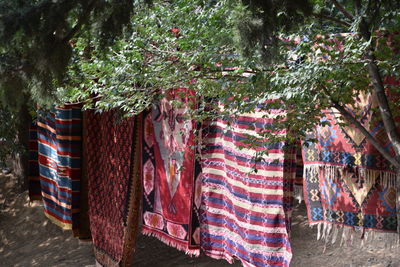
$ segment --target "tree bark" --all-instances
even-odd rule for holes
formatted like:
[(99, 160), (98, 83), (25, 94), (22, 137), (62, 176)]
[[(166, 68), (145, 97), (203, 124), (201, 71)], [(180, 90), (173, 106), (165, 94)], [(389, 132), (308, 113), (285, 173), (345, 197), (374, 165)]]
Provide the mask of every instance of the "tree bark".
[[(369, 51), (368, 49), (366, 57), (369, 61), (368, 66), (368, 71), (372, 81), (374, 90), (377, 95), (380, 113), (382, 118), (387, 135), (389, 139), (393, 146), (396, 156), (392, 159), (399, 163), (400, 161), (400, 136), (397, 130), (396, 124), (393, 115), (390, 108), (388, 99), (386, 94), (385, 89), (379, 69), (378, 65), (376, 63), (376, 59), (374, 53), (374, 49), (370, 43)], [(395, 166), (397, 171), (396, 184), (396, 205), (397, 227), (397, 234), (400, 234), (400, 168), (397, 166)], [(361, 34), (365, 41), (370, 41), (372, 33), (368, 30), (369, 26), (363, 17), (361, 20), (360, 27)]]
[(28, 189), (29, 183), (28, 173), (29, 161), (29, 155), (28, 151), (29, 147), (29, 127), (32, 120), (26, 100), (21, 106), (19, 111), (15, 113), (16, 129), (16, 143), (19, 145), (20, 149), (13, 153), (12, 159), (13, 171), (16, 177), (20, 192), (22, 192)]
[(371, 51), (368, 56), (370, 62), (368, 65), (368, 70), (372, 80), (375, 92), (377, 96), (379, 105), (380, 113), (389, 139), (393, 145), (396, 155), (397, 159), (400, 155), (400, 137), (397, 131), (396, 125), (391, 111), (389, 105), (385, 90), (379, 71), (378, 67), (375, 62), (375, 58)]
[[(389, 102), (386, 94), (385, 89), (379, 69), (378, 65), (376, 63), (376, 59), (374, 53), (374, 49), (370, 43), (366, 56), (367, 61), (368, 59), (368, 70), (373, 86), (374, 91), (376, 94), (378, 101), (379, 108), (387, 135), (390, 141), (393, 145), (394, 150), (396, 155), (396, 161), (399, 161), (400, 153), (400, 136), (398, 133), (393, 115), (390, 109)], [(360, 30), (362, 38), (366, 41), (370, 41), (372, 34), (367, 23), (363, 17), (360, 24)]]

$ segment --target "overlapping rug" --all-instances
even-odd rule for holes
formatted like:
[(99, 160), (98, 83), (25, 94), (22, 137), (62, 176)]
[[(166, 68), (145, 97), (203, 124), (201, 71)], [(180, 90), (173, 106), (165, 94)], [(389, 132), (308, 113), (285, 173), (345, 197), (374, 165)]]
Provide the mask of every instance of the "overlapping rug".
[(38, 155), (38, 147), (37, 128), (36, 121), (30, 125), (29, 130), (29, 163), (28, 167), (29, 189), (29, 195), (30, 201), (42, 200), (40, 180), (39, 172)]
[[(324, 120), (330, 123), (324, 127), (318, 126), (311, 136), (317, 138), (317, 143), (309, 143), (308, 146), (303, 146), (303, 151), (305, 183), (304, 190), (310, 224), (318, 224), (318, 236), (333, 242), (340, 237), (342, 242), (351, 242), (356, 232), (365, 240), (374, 233), (395, 233), (397, 228), (396, 209), (396, 192), (395, 183), (396, 175), (389, 163), (354, 126), (339, 126), (343, 120), (337, 110), (333, 109), (325, 112)], [(359, 97), (357, 105), (353, 107), (348, 106), (347, 110), (361, 121), (364, 127), (375, 137), (379, 140), (384, 147), (390, 151), (390, 147), (384, 132), (382, 122), (372, 119), (378, 117), (372, 112), (375, 105), (373, 96), (369, 94), (364, 94)], [(387, 240), (393, 239), (396, 235), (386, 235)]]
[(141, 151), (141, 116), (126, 118), (122, 118), (120, 113), (115, 110), (101, 113), (90, 110), (85, 112), (86, 139), (84, 155), (86, 167), (86, 175), (88, 180), (89, 196), (89, 212), (90, 224), (96, 260), (101, 266), (130, 266), (132, 262), (136, 236), (138, 229), (138, 220), (140, 205), (140, 193), (141, 187), (140, 183)]
[[(257, 134), (265, 130), (273, 131), (284, 136), (287, 132), (274, 130), (274, 122), (277, 115), (283, 115), (283, 110), (270, 110), (270, 114), (258, 109), (253, 113), (233, 115), (219, 119), (204, 127), (204, 141), (202, 172), (201, 235), (201, 246), (207, 255), (219, 259), (223, 258), (231, 263), (235, 258), (240, 260), (244, 266), (289, 266), (292, 255), (289, 239), (291, 212), (293, 201), (293, 182), (295, 174), (295, 154), (292, 147), (284, 150), (284, 142), (271, 143)], [(249, 140), (258, 137), (259, 145), (249, 146)], [(259, 159), (256, 153), (266, 149), (269, 155), (263, 155)]]
[(304, 200), (303, 185), (303, 179), (304, 167), (302, 155), (301, 141), (297, 143), (295, 148), (296, 152), (296, 173), (294, 183), (294, 198), (300, 203)]
[[(152, 109), (145, 114), (144, 120), (143, 153), (143, 220), (142, 233), (154, 236), (167, 244), (192, 255), (199, 255), (199, 231), (198, 210), (200, 203), (200, 181), (199, 177), (200, 165), (196, 164), (194, 131), (196, 127), (195, 123), (185, 117), (188, 113), (189, 105), (194, 103), (192, 91), (185, 89), (174, 89), (166, 92), (165, 97), (153, 105)], [(173, 106), (172, 101), (179, 101), (183, 106)]]
[(37, 122), (38, 154), (39, 170), (41, 189), (41, 193), (44, 204), (45, 215), (52, 221), (64, 229), (77, 229), (79, 226), (79, 195), (81, 171), (81, 109), (79, 105), (64, 105), (66, 106), (54, 108), (51, 112), (39, 111)]

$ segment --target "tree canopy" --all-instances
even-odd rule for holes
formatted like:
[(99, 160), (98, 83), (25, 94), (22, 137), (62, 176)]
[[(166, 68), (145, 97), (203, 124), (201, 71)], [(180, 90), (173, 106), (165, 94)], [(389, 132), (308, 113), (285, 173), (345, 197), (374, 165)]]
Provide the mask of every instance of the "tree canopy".
[(72, 51), (70, 41), (84, 32), (91, 33), (105, 46), (113, 41), (115, 37), (122, 33), (123, 27), (129, 22), (133, 9), (133, 2), (128, 0), (43, 0), (17, 1), (1, 0), (0, 6), (0, 98), (3, 106), (16, 109), (29, 98), (40, 104), (44, 104), (54, 100), (54, 90), (65, 75), (66, 69), (70, 62)]
[[(1, 66), (0, 85), (3, 102), (9, 101), (13, 93), (29, 94), (37, 103), (54, 102), (47, 99), (56, 95), (59, 101), (81, 101), (93, 108), (93, 98), (97, 109), (104, 110), (118, 107), (130, 114), (138, 113), (152, 103), (153, 99), (161, 96), (160, 89), (183, 87), (193, 88), (199, 98), (210, 104), (207, 99), (217, 98), (229, 107), (230, 112), (251, 111), (260, 102), (273, 98), (281, 100), (268, 105), (282, 105), (289, 111), (279, 127), (290, 128), (294, 139), (303, 136), (317, 124), (323, 124), (321, 117), (324, 109), (335, 108), (347, 119), (343, 122), (359, 129), (396, 168), (400, 168), (400, 139), (395, 122), (400, 104), (388, 96), (398, 94), (399, 88), (395, 83), (388, 87), (384, 79), (397, 80), (399, 75), (399, 45), (400, 2), (395, 0), (304, 0), (300, 1), (252, 0), (194, 0), (153, 1), (149, 4), (141, 1), (46, 1), (0, 1), (0, 38)], [(358, 118), (347, 111), (346, 106), (355, 104), (361, 91), (376, 94), (379, 104), (377, 109), (396, 153), (395, 159), (357, 122)], [(195, 115), (200, 120), (208, 118), (212, 114), (201, 104)]]
[[(195, 1), (176, 0), (171, 2), (157, 1), (151, 7), (138, 3), (135, 8), (136, 12), (130, 22), (131, 27), (118, 42), (103, 53), (102, 46), (89, 36), (80, 37), (75, 44), (74, 61), (69, 70), (69, 79), (59, 91), (67, 99), (89, 101), (94, 96), (102, 96), (96, 103), (98, 109), (119, 107), (128, 112), (139, 112), (151, 103), (153, 98), (159, 96), (159, 88), (189, 87), (194, 89), (199, 97), (225, 99), (230, 111), (248, 111), (265, 99), (279, 98), (290, 111), (280, 127), (290, 127), (296, 135), (305, 136), (308, 130), (321, 123), (322, 110), (333, 107), (345, 112), (344, 106), (356, 103), (359, 92), (373, 92), (378, 95), (381, 110), (390, 110), (381, 114), (390, 137), (396, 144), (397, 134), (393, 129), (398, 102), (388, 100), (384, 82), (385, 77), (397, 79), (399, 71), (398, 35), (395, 34), (399, 26), (399, 3), (394, 1)], [(204, 117), (209, 116), (200, 108), (197, 116)], [(397, 93), (398, 87), (391, 85), (390, 92)], [(393, 165), (399, 165), (391, 159)]]

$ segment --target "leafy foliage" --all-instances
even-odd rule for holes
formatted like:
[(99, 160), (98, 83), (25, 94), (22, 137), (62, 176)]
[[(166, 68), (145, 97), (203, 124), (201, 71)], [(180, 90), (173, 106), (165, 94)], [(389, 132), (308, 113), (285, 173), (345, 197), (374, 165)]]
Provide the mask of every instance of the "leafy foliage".
[(83, 0), (41, 0), (19, 1), (1, 0), (0, 5), (0, 96), (4, 106), (15, 110), (31, 96), (37, 102), (43, 105), (52, 103), (54, 99), (54, 88), (65, 75), (66, 68), (70, 62), (72, 51), (69, 40), (83, 31), (95, 31), (99, 39), (103, 45), (110, 43), (116, 36), (122, 32), (122, 28), (129, 20), (133, 11), (132, 1), (126, 0), (93, 0), (89, 1)]
[(7, 158), (11, 153), (19, 151), (22, 149), (18, 143), (16, 143), (15, 128), (15, 119), (10, 112), (4, 109), (0, 109), (0, 121), (2, 122), (0, 125), (0, 168), (4, 166)]
[[(167, 89), (181, 87), (188, 87), (195, 88), (202, 97), (214, 96), (218, 90), (215, 86), (217, 82), (220, 88), (228, 76), (223, 73), (225, 67), (239, 65), (232, 43), (233, 28), (228, 18), (233, 7), (228, 1), (213, 3), (202, 1), (177, 0), (170, 3), (161, 1), (151, 7), (139, 4), (136, 8), (137, 14), (132, 17), (131, 30), (126, 32), (125, 37), (117, 42), (103, 53), (102, 47), (89, 37), (83, 37), (77, 40), (74, 48), (77, 55), (74, 59), (74, 63), (69, 70), (70, 78), (67, 82), (67, 86), (60, 88), (60, 94), (76, 101), (90, 100), (94, 96), (102, 96), (96, 99), (96, 107), (100, 109), (107, 109), (119, 107), (126, 111), (137, 113), (151, 104), (153, 98), (160, 96), (160, 89)], [(226, 93), (220, 90), (219, 94)], [(233, 70), (234, 75), (238, 74)], [(194, 14), (189, 16), (184, 14)]]
[[(343, 106), (356, 103), (359, 92), (373, 92), (375, 84), (371, 76), (371, 63), (377, 66), (379, 76), (397, 78), (399, 73), (399, 36), (391, 34), (399, 30), (399, 1), (337, 0), (304, 0), (300, 1), (250, 0), (235, 1), (231, 0), (195, 0), (153, 1), (150, 5), (140, 1), (72, 1), (28, 1), (29, 4), (17, 2), (9, 5), (8, 17), (28, 16), (30, 8), (35, 9), (44, 5), (40, 16), (50, 16), (45, 20), (29, 19), (37, 23), (35, 27), (24, 26), (13, 28), (2, 20), (1, 37), (14, 32), (7, 42), (1, 42), (0, 50), (6, 59), (1, 70), (9, 70), (0, 83), (3, 98), (8, 99), (15, 88), (24, 94), (31, 94), (41, 102), (54, 102), (46, 97), (52, 97), (53, 88), (57, 87), (57, 97), (62, 101), (83, 101), (87, 108), (106, 110), (118, 107), (130, 115), (139, 113), (169, 89), (182, 87), (194, 89), (200, 106), (190, 114), (201, 121), (216, 115), (214, 99), (218, 98), (225, 107), (226, 115), (241, 112), (253, 112), (256, 106), (270, 99), (279, 99), (265, 105), (265, 109), (282, 107), (289, 112), (274, 127), (291, 129), (290, 139), (296, 139), (320, 123), (323, 110), (331, 108), (336, 104)], [(391, 100), (390, 105), (395, 116), (399, 103)], [(81, 20), (80, 34), (68, 34), (78, 25)], [(270, 140), (280, 139), (266, 131), (262, 134)], [(398, 93), (398, 86), (391, 86), (391, 93)], [(57, 7), (55, 13), (50, 12), (47, 5)], [(61, 18), (55, 22), (54, 13)], [(95, 2), (94, 6), (88, 11), (90, 4)], [(90, 16), (82, 16), (86, 10)], [(60, 40), (68, 40), (59, 46)], [(23, 66), (16, 71), (14, 66)], [(36, 35), (39, 30), (44, 34)]]

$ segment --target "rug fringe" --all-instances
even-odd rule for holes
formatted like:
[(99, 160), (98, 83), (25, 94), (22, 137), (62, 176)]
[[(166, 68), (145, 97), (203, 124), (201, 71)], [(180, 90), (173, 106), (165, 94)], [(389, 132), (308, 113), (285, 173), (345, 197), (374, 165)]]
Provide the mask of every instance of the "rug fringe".
[(294, 185), (294, 198), (299, 202), (297, 203), (302, 203), (304, 200), (303, 186), (301, 185)]
[(340, 246), (351, 247), (363, 247), (374, 243), (380, 241), (385, 243), (385, 249), (393, 249), (400, 250), (400, 239), (399, 235), (395, 232), (387, 232), (379, 231), (368, 229), (361, 227), (355, 227), (344, 225), (339, 225), (327, 222), (320, 222), (318, 223), (314, 223), (309, 227), (317, 226), (317, 240), (321, 240), (325, 242), (325, 247), (328, 243), (335, 244), (340, 238)]
[[(375, 184), (378, 177), (379, 177), (379, 184), (386, 188), (389, 187), (396, 187), (396, 179), (397, 175), (395, 171), (372, 170), (364, 167), (357, 166), (358, 172), (358, 176), (364, 179), (367, 184)], [(303, 172), (303, 177), (311, 177), (319, 174), (320, 171), (323, 171), (327, 178), (335, 181), (343, 176), (345, 171), (345, 166), (337, 166), (318, 164), (311, 164), (309, 165), (305, 165)]]
[(193, 256), (197, 257), (200, 256), (200, 249), (193, 249), (189, 248), (185, 245), (183, 245), (179, 243), (164, 236), (163, 234), (155, 232), (146, 228), (142, 227), (142, 234), (154, 237), (158, 239), (167, 245), (171, 247), (173, 247), (181, 251), (186, 252), (184, 253), (192, 257)]
[(44, 210), (44, 214), (50, 221), (64, 230), (72, 230), (72, 224), (70, 223), (66, 223), (62, 222), (56, 218), (49, 214), (45, 211)]

